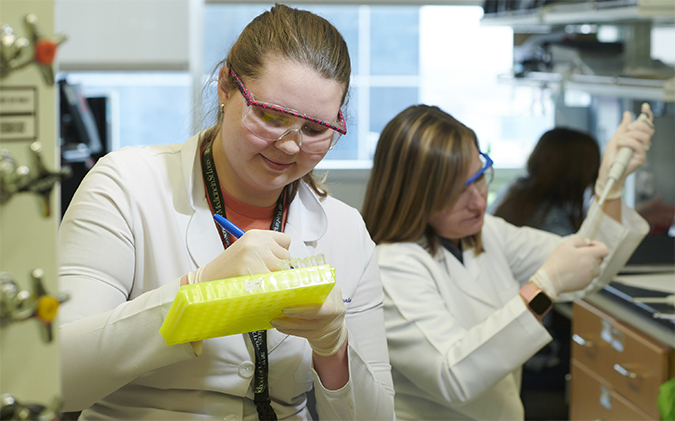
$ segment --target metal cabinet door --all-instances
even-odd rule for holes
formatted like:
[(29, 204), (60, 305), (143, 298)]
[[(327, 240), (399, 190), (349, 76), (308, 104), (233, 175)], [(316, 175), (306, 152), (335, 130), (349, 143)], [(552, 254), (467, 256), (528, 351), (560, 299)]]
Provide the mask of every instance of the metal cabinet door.
[[(57, 101), (53, 84), (48, 83), (46, 66), (34, 62), (0, 77), (0, 149), (3, 155), (0, 164), (0, 172), (6, 182), (3, 192), (7, 194), (15, 170), (19, 171), (28, 169), (28, 178), (47, 175), (39, 167), (36, 157), (40, 155), (45, 170), (57, 171), (60, 164), (57, 128)], [(23, 293), (30, 293), (35, 299), (33, 275), (42, 275), (42, 285), (48, 294), (57, 295), (57, 251), (56, 234), (61, 215), (58, 182), (48, 194), (40, 195), (29, 192), (18, 192), (10, 197), (4, 196), (0, 209), (0, 269), (3, 279), (3, 296), (8, 300), (3, 307), (4, 311), (20, 298), (26, 298)], [(20, 405), (40, 405), (52, 407), (60, 395), (60, 369), (57, 321), (53, 320), (53, 337), (51, 341), (45, 340), (49, 325), (34, 317), (21, 320), (4, 317), (0, 333), (0, 395), (10, 394)], [(37, 25), (45, 36), (53, 35), (54, 0), (0, 0), (0, 23), (11, 28), (16, 36), (30, 38), (25, 20), (27, 15), (32, 14), (38, 19)], [(16, 285), (19, 297), (7, 290), (9, 279)], [(29, 39), (31, 45), (24, 48), (31, 57), (35, 42)], [(47, 177), (33, 179), (33, 183), (48, 182)], [(35, 150), (39, 144), (42, 150)], [(52, 308), (54, 314), (59, 308)]]

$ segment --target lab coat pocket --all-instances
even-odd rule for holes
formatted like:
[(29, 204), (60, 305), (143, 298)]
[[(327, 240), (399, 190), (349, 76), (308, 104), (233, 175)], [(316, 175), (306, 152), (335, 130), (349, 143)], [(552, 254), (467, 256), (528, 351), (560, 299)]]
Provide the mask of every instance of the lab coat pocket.
[(270, 390), (273, 391), (274, 399), (290, 402), (311, 389), (313, 383), (311, 371), (311, 349), (307, 343), (306, 339), (289, 335), (279, 346), (269, 353), (269, 372)]
[(311, 348), (306, 342), (302, 348), (302, 354), (295, 372), (294, 375), (296, 382), (303, 384), (309, 384), (313, 383), (313, 378), (311, 369), (312, 355)]

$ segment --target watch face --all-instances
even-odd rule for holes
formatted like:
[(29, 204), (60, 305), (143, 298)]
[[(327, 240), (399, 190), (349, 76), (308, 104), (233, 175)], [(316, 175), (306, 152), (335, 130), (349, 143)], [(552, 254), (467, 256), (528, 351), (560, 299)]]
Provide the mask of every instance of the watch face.
[(529, 303), (529, 307), (538, 315), (543, 315), (549, 308), (552, 304), (552, 302), (546, 294), (540, 292), (535, 295)]

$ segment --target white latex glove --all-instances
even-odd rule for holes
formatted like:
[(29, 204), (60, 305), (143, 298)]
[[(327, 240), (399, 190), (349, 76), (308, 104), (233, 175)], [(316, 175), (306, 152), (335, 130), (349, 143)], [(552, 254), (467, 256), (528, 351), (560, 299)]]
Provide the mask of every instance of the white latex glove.
[(192, 284), (240, 276), (264, 273), (282, 270), (279, 266), (279, 261), (290, 259), (288, 249), (291, 240), (287, 234), (268, 230), (257, 230), (253, 229), (248, 231), (214, 259), (212, 261), (187, 275), (188, 283)]
[(281, 310), (286, 317), (271, 320), (271, 324), (281, 332), (287, 334), (306, 338), (316, 354), (323, 356), (329, 356), (335, 354), (343, 345), (347, 338), (347, 328), (344, 318), (346, 310), (342, 300), (341, 289), (335, 285), (322, 305), (294, 306)]
[(609, 251), (604, 243), (596, 241), (589, 241), (578, 236), (571, 236), (556, 247), (539, 270), (529, 279), (555, 302), (561, 293), (580, 290), (586, 287), (594, 278), (600, 274), (600, 264)]
[(632, 173), (641, 165), (646, 161), (646, 153), (649, 149), (651, 145), (651, 139), (654, 133), (653, 120), (653, 115), (648, 103), (643, 103), (641, 113), (646, 114), (649, 118), (649, 122), (639, 120), (633, 121), (631, 113), (628, 111), (624, 112), (622, 121), (619, 127), (610, 140), (604, 151), (599, 172), (598, 178), (595, 185), (595, 193), (598, 198), (603, 191), (609, 170), (620, 148), (626, 146), (633, 149), (633, 154), (624, 171), (623, 175), (612, 187), (607, 199), (616, 199), (622, 196), (624, 188), (624, 183), (626, 176)]

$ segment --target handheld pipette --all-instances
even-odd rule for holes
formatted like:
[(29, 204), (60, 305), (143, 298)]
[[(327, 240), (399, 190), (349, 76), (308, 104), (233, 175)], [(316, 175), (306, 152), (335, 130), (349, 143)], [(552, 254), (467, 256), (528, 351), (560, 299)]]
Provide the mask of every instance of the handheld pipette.
[[(582, 233), (578, 233), (583, 237), (592, 241), (596, 231), (592, 228), (596, 226), (596, 219), (599, 211), (603, 206), (610, 192), (614, 185), (622, 176), (628, 163), (633, 155), (633, 151), (630, 147), (624, 146), (618, 152), (608, 171), (607, 180), (603, 190), (598, 198), (598, 202), (594, 212), (587, 217), (589, 224), (585, 225), (589, 232), (587, 236)], [(643, 103), (641, 109), (641, 113), (634, 122), (643, 121), (653, 128), (653, 124), (649, 118), (647, 113), (650, 108), (648, 103)]]
[[(602, 207), (611, 189), (614, 185), (622, 176), (628, 163), (632, 157), (633, 151), (630, 147), (624, 146), (618, 152), (608, 172), (607, 181), (602, 193), (598, 199), (598, 206)], [(645, 102), (642, 106), (642, 112), (634, 122), (643, 121), (653, 128), (653, 124), (646, 113), (649, 109), (649, 104)]]

